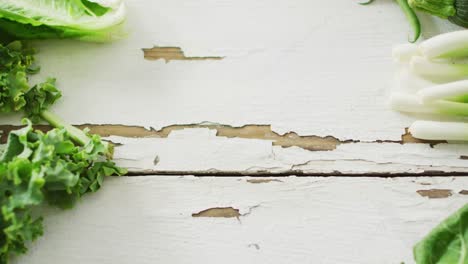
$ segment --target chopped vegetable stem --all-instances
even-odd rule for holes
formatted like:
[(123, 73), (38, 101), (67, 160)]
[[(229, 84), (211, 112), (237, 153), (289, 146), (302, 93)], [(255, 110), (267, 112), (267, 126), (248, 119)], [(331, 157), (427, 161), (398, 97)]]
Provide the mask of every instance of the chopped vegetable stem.
[(72, 139), (78, 143), (83, 146), (87, 145), (89, 143), (90, 139), (83, 131), (73, 126), (68, 124), (62, 119), (58, 116), (52, 112), (48, 110), (43, 110), (45, 111), (41, 112), (41, 117), (48, 122), (48, 123), (57, 128), (64, 128), (69, 134)]
[(402, 10), (407, 18), (412, 28), (413, 32), (413, 38), (408, 40), (410, 41), (409, 42), (413, 43), (417, 41), (419, 38), (421, 34), (421, 28), (419, 20), (416, 14), (412, 8), (409, 5), (407, 0), (396, 0)]

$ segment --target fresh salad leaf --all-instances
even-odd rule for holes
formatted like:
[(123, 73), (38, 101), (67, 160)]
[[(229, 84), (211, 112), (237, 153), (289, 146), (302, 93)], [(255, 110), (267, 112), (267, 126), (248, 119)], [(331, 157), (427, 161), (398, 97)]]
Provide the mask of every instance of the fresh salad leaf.
[(38, 121), (40, 113), (48, 108), (57, 100), (61, 97), (61, 92), (55, 87), (55, 79), (51, 78), (42, 83), (30, 86), (28, 76), (31, 74), (37, 73), (40, 69), (34, 63), (34, 50), (29, 48), (19, 41), (15, 41), (5, 45), (0, 45), (0, 113), (6, 113), (24, 111), (26, 115), (34, 121)]
[(4, 32), (17, 38), (26, 39), (67, 38), (75, 38), (83, 40), (106, 42), (121, 37), (122, 33), (121, 27), (126, 15), (126, 9), (122, 0), (12, 0), (2, 0), (0, 3), (0, 29)]
[(26, 127), (10, 133), (7, 145), (0, 159), (0, 202), (1, 206), (0, 231), (0, 263), (8, 263), (9, 256), (26, 252), (26, 243), (32, 241), (43, 233), (42, 218), (32, 213), (33, 208), (45, 202), (61, 208), (71, 208), (82, 195), (99, 190), (105, 176), (126, 174), (125, 170), (118, 167), (110, 160), (109, 148), (97, 135), (89, 136), (91, 140), (84, 146), (76, 144), (64, 128), (57, 128), (45, 133), (33, 130), (31, 122), (25, 118)]
[(464, 264), (468, 263), (468, 204), (467, 204), (446, 219), (436, 227), (420, 242), (414, 247), (414, 256), (417, 264)]

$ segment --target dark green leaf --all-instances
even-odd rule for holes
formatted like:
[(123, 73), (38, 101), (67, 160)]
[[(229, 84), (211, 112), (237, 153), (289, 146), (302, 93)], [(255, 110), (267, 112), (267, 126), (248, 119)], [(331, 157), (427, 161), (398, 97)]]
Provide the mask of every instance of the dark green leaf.
[(420, 242), (414, 247), (414, 255), (417, 264), (464, 264), (468, 263), (468, 204), (467, 204), (455, 213), (446, 219), (436, 227)]

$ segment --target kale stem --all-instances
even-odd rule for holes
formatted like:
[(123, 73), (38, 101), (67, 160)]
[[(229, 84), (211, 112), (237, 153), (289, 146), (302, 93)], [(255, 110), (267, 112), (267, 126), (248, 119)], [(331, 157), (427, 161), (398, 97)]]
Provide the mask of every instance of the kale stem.
[(413, 30), (413, 40), (408, 40), (412, 43), (416, 42), (420, 36), (421, 34), (421, 28), (419, 20), (413, 9), (410, 7), (407, 0), (396, 0), (396, 1), (399, 5), (407, 18)]
[(71, 138), (79, 144), (83, 146), (87, 145), (90, 141), (91, 139), (81, 130), (65, 122), (65, 121), (55, 114), (47, 110), (43, 110), (45, 111), (41, 112), (41, 117), (51, 125), (57, 128), (63, 128), (67, 131)]

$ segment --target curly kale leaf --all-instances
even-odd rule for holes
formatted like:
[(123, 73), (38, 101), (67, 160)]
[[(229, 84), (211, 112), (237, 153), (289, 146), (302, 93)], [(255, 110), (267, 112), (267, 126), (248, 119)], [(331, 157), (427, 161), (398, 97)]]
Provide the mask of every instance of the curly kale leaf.
[(33, 130), (31, 121), (25, 120), (27, 126), (22, 129), (10, 132), (7, 145), (0, 158), (0, 202), (1, 206), (0, 229), (0, 263), (8, 263), (9, 256), (26, 252), (26, 244), (43, 234), (42, 217), (32, 213), (33, 208), (45, 202), (61, 208), (71, 208), (81, 196), (89, 192), (96, 192), (101, 186), (105, 176), (122, 175), (127, 172), (123, 169), (118, 167), (109, 159), (109, 146), (96, 135), (90, 136), (91, 140), (84, 146), (76, 144), (64, 128), (57, 128), (45, 133)]
[(14, 41), (6, 45), (0, 45), (0, 113), (6, 113), (23, 111), (33, 122), (37, 122), (40, 118), (40, 113), (47, 109), (61, 97), (61, 92), (55, 87), (55, 79), (49, 78), (45, 82), (34, 85), (30, 85), (28, 76), (36, 73), (40, 70), (34, 63), (34, 50), (25, 46), (21, 41)]

